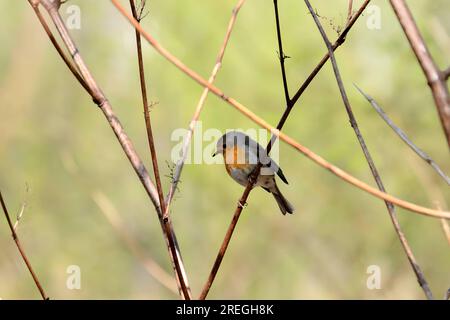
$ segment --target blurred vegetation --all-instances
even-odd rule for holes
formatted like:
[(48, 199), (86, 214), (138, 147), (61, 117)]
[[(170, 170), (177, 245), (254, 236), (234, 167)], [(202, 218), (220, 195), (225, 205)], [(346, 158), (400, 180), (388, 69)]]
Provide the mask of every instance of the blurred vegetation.
[[(93, 200), (92, 193), (99, 190), (108, 197), (126, 223), (125, 227), (145, 249), (146, 254), (171, 273), (168, 257), (158, 221), (152, 206), (103, 116), (68, 71), (46, 37), (27, 1), (0, 1), (0, 14), (4, 32), (0, 33), (0, 173), (0, 186), (11, 212), (15, 214), (26, 200), (27, 208), (17, 230), (49, 297), (59, 299), (104, 298), (162, 299), (178, 298), (149, 275), (120, 239)], [(274, 298), (278, 299), (367, 298), (380, 299), (424, 297), (397, 239), (383, 202), (344, 183), (282, 143), (280, 161), (290, 184), (279, 186), (296, 208), (295, 215), (283, 217), (272, 198), (260, 189), (252, 192), (209, 298)], [(427, 84), (387, 1), (374, 0), (381, 10), (381, 30), (371, 30), (366, 26), (367, 14), (358, 21), (337, 53), (338, 62), (356, 115), (389, 193), (426, 206), (434, 206), (437, 199), (450, 200), (449, 188), (428, 165), (417, 158), (384, 123), (351, 84), (357, 84), (376, 99), (394, 121), (448, 173), (450, 169), (449, 152)], [(71, 31), (87, 63), (108, 97), (142, 157), (151, 169), (141, 106), (133, 30), (108, 1), (71, 0), (61, 10), (72, 4), (81, 7), (81, 29)], [(221, 165), (186, 165), (172, 210), (173, 220), (195, 297), (207, 277), (243, 188), (230, 179)], [(283, 94), (278, 59), (272, 1), (249, 0), (241, 10), (216, 84), (272, 124), (276, 124), (283, 110)], [(373, 185), (373, 180), (348, 121), (331, 68), (327, 64), (298, 103), (285, 127), (285, 132), (330, 161)], [(142, 23), (165, 47), (206, 78), (210, 74), (235, 1), (200, 0), (176, 1), (149, 0), (149, 14)], [(151, 100), (158, 103), (151, 113), (162, 174), (169, 175), (170, 152), (175, 143), (169, 139), (174, 129), (187, 127), (203, 88), (174, 68), (145, 43), (144, 50)], [(292, 94), (327, 50), (302, 1), (285, 0), (279, 2), (285, 51), (291, 58), (285, 62)], [(436, 297), (441, 298), (450, 285), (450, 250), (438, 221), (398, 210), (400, 222)], [(441, 67), (450, 65), (450, 18), (447, 0), (424, 1), (410, 0), (409, 4), (434, 56)], [(0, 298), (7, 299), (40, 297), (12, 242), (4, 219), (0, 217)], [(255, 128), (254, 124), (215, 97), (210, 96), (201, 117), (203, 128)], [(335, 25), (344, 25), (348, 1), (313, 1), (319, 13)], [(68, 265), (79, 265), (82, 272), (82, 290), (67, 290), (66, 285)], [(379, 265), (382, 272), (381, 290), (368, 290), (366, 284), (368, 265)], [(324, 22), (331, 39), (337, 36), (330, 24)], [(163, 178), (164, 189), (168, 190), (170, 178)]]

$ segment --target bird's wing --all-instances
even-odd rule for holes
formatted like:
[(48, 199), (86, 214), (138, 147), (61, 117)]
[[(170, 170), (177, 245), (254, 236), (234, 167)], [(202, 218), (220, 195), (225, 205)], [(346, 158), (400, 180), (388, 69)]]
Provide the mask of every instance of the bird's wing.
[(277, 174), (284, 183), (289, 184), (281, 169), (277, 163), (267, 155), (265, 148), (264, 148), (254, 140), (251, 139), (246, 142), (247, 147), (248, 145), (250, 158), (250, 163), (256, 163), (258, 162), (262, 163), (264, 168), (269, 168), (272, 172)]

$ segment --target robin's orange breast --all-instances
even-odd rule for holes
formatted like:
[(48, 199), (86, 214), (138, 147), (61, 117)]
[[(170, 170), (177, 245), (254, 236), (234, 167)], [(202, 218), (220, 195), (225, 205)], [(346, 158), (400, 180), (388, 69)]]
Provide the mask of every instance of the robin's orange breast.
[(223, 152), (225, 162), (225, 166), (227, 171), (231, 176), (231, 169), (238, 169), (242, 170), (247, 173), (252, 171), (254, 165), (248, 163), (248, 157), (245, 148), (241, 148), (237, 146), (226, 148)]

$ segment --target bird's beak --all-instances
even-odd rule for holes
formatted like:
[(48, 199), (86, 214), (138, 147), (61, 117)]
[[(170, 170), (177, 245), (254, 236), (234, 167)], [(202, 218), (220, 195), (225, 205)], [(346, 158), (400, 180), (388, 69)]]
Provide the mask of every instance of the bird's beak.
[(212, 157), (215, 157), (218, 153), (218, 151), (215, 151), (212, 155)]

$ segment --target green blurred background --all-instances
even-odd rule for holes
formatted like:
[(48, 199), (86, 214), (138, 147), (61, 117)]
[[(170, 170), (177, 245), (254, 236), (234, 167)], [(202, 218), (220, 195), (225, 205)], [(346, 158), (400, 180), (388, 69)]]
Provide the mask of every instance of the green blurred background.
[[(104, 117), (66, 68), (47, 39), (27, 1), (0, 1), (0, 19), (2, 23), (0, 59), (0, 186), (14, 219), (25, 201), (27, 206), (17, 229), (27, 253), (49, 296), (54, 299), (170, 299), (178, 297), (150, 275), (105, 217), (104, 212), (117, 213), (123, 223), (119, 225), (141, 248), (145, 259), (152, 259), (171, 275), (169, 259), (155, 212)], [(252, 192), (209, 298), (340, 299), (358, 298), (385, 299), (424, 298), (397, 238), (383, 202), (346, 184), (284, 144), (280, 145), (280, 163), (291, 184), (279, 186), (296, 208), (295, 215), (283, 217), (272, 197), (260, 189)], [(351, 84), (356, 83), (379, 102), (391, 118), (445, 170), (450, 173), (449, 153), (430, 91), (387, 0), (372, 1), (381, 9), (381, 30), (367, 28), (368, 15), (363, 16), (353, 28), (344, 46), (337, 51), (337, 58), (353, 108), (389, 193), (425, 206), (435, 206), (435, 200), (448, 209), (449, 188), (428, 165), (416, 157), (383, 122)], [(108, 1), (70, 1), (61, 10), (65, 18), (67, 5), (78, 5), (81, 10), (81, 29), (71, 31), (87, 63), (112, 104), (146, 164), (151, 170), (140, 96), (133, 30)], [(186, 165), (171, 213), (194, 295), (198, 294), (206, 279), (243, 188), (230, 179), (221, 165)], [(248, 0), (241, 10), (216, 85), (274, 125), (284, 110), (272, 1)], [(143, 26), (170, 51), (207, 79), (215, 62), (235, 1), (202, 0), (174, 1), (150, 0)], [(287, 134), (362, 180), (374, 184), (344, 110), (330, 65), (326, 65), (300, 100), (284, 128)], [(168, 191), (170, 170), (171, 132), (178, 128), (186, 128), (203, 89), (163, 59), (147, 44), (143, 45), (151, 100), (158, 103), (151, 112), (164, 188)], [(285, 61), (292, 94), (327, 51), (303, 1), (283, 0), (280, 4), (285, 53), (292, 58)], [(450, 286), (450, 249), (438, 220), (398, 210), (399, 220), (436, 297), (441, 298)], [(408, 2), (439, 66), (449, 66), (450, 19), (447, 0), (412, 0)], [(4, 299), (39, 299), (38, 293), (12, 241), (5, 220), (0, 217), (0, 297)], [(255, 128), (255, 124), (215, 97), (210, 96), (202, 113), (203, 129)], [(336, 28), (344, 25), (348, 1), (313, 1), (332, 40), (337, 37)], [(81, 290), (70, 290), (66, 287), (67, 269), (71, 264), (81, 267)], [(369, 290), (366, 286), (368, 265), (381, 267), (381, 290)]]

